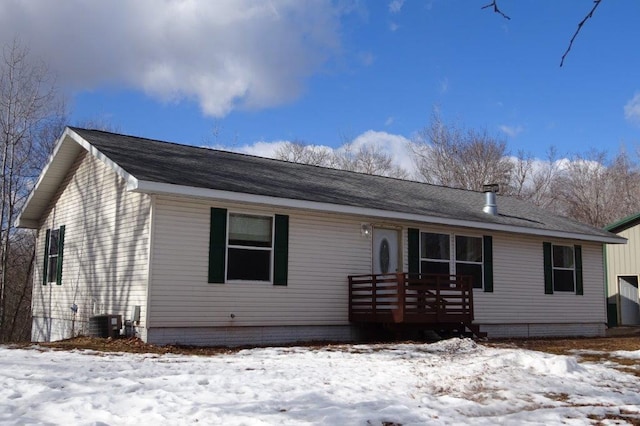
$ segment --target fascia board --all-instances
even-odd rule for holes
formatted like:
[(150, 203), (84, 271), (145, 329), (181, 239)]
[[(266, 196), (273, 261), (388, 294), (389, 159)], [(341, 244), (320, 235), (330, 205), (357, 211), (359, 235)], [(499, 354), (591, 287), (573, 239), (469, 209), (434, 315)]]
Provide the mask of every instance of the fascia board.
[(626, 217), (616, 222), (605, 227), (604, 229), (610, 232), (614, 233), (618, 233), (626, 230), (640, 223), (640, 213), (639, 213)]
[(127, 188), (134, 192), (202, 198), (245, 203), (251, 203), (292, 208), (371, 217), (383, 219), (391, 219), (470, 228), (540, 236), (552, 238), (569, 239), (614, 244), (626, 244), (626, 239), (616, 236), (611, 237), (522, 227), (492, 223), (468, 221), (456, 219), (446, 218), (360, 207), (268, 196), (219, 190), (139, 180)]
[[(14, 223), (16, 227), (23, 228), (38, 228), (38, 220), (31, 217), (25, 217), (25, 214), (31, 216), (41, 214), (42, 204), (45, 198), (48, 198), (46, 204), (55, 193), (43, 189), (47, 181), (51, 179), (51, 170), (54, 163), (59, 162), (63, 152), (70, 144), (75, 143), (103, 162), (127, 182), (127, 186), (135, 185), (136, 178), (128, 173), (78, 134), (78, 133), (67, 127), (57, 142), (51, 155), (46, 165), (43, 169), (36, 183), (32, 189), (22, 209), (18, 215)], [(38, 208), (38, 197), (41, 205)]]
[[(19, 228), (37, 228), (37, 222), (33, 219), (27, 219), (23, 218), (24, 215), (33, 204), (34, 198), (40, 193), (40, 189), (47, 176), (49, 176), (49, 170), (60, 154), (63, 146), (69, 143), (66, 138), (69, 137), (68, 128), (66, 128), (62, 135), (57, 140), (52, 153), (49, 158), (46, 164), (42, 170), (36, 183), (29, 194), (26, 201), (16, 219), (14, 225)], [(36, 222), (35, 226), (32, 225)]]

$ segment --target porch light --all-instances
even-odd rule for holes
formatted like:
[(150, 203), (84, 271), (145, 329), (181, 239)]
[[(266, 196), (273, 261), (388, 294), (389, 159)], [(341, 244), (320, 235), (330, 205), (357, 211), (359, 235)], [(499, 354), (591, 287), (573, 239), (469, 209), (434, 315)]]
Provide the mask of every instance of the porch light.
[(363, 237), (370, 238), (372, 234), (372, 225), (367, 223), (362, 223), (361, 226), (361, 234)]

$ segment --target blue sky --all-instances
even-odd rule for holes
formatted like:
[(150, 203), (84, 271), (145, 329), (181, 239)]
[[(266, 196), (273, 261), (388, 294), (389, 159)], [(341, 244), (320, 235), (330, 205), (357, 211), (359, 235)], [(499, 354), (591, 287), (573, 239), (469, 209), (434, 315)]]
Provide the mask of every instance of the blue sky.
[[(205, 142), (265, 154), (276, 141), (297, 140), (334, 147), (358, 138), (379, 143), (408, 140), (427, 124), (435, 107), (445, 121), (487, 131), (506, 140), (511, 154), (523, 150), (541, 158), (551, 145), (563, 156), (593, 148), (615, 153), (623, 146), (633, 153), (640, 143), (640, 25), (640, 2), (633, 0), (604, 0), (578, 36), (563, 68), (558, 64), (578, 23), (592, 7), (592, 0), (502, 0), (497, 3), (510, 20), (482, 8), (489, 0), (300, 1), (280, 0), (158, 1), (154, 0), (91, 2), (68, 0), (59, 2), (3, 0), (0, 4), (0, 38), (7, 43), (15, 36), (30, 46), (32, 54), (46, 59), (71, 101), (71, 125), (88, 120), (106, 121), (123, 133), (199, 145)], [(263, 141), (262, 149), (251, 148)]]

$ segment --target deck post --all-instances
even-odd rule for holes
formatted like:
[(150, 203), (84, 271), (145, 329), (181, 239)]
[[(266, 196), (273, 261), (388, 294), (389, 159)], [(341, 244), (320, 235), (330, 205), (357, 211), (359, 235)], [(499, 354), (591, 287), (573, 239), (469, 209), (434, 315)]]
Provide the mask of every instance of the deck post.
[(445, 327), (463, 324), (478, 336), (484, 335), (473, 322), (474, 317), (473, 294), (473, 282), (471, 277), (462, 275), (436, 274), (415, 274), (400, 272), (383, 274), (369, 274), (349, 276), (349, 319), (353, 322), (388, 324), (421, 324), (437, 327), (439, 323)]
[(436, 275), (436, 295), (435, 302), (436, 318), (436, 322), (441, 322), (442, 320), (441, 314), (443, 310), (442, 298), (441, 291), (441, 281), (442, 277), (438, 275), (437, 277)]
[(396, 273), (396, 281), (397, 289), (396, 293), (397, 297), (397, 307), (394, 313), (394, 322), (399, 323), (404, 322), (404, 315), (406, 300), (406, 282), (404, 273)]
[(473, 298), (473, 278), (470, 277), (467, 282), (468, 296), (467, 300), (468, 302), (468, 306), (469, 324), (470, 322), (471, 324), (474, 319)]
[(353, 322), (353, 278), (352, 276), (348, 276), (348, 290), (349, 294), (348, 307), (349, 311), (348, 312), (349, 322)]
[(377, 276), (373, 274), (372, 279), (372, 313), (374, 318), (378, 317), (377, 306)]

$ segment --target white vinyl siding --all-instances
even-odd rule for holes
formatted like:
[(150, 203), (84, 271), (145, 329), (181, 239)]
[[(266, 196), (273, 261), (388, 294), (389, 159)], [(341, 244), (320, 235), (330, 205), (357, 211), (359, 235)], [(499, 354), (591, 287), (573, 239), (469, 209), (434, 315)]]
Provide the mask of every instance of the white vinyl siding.
[[(206, 327), (348, 325), (347, 275), (366, 274), (371, 272), (371, 240), (360, 233), (361, 224), (368, 218), (320, 214), (304, 211), (230, 204), (165, 197), (157, 197), (154, 214), (155, 233), (152, 256), (153, 283), (150, 288), (149, 326), (153, 329), (177, 327)], [(553, 244), (582, 245), (584, 270), (584, 296), (564, 293), (544, 295), (543, 238), (502, 233), (493, 235), (494, 293), (486, 293), (477, 288), (474, 292), (476, 324), (596, 324), (605, 322), (601, 244), (576, 241), (553, 240)], [(215, 285), (207, 283), (210, 215), (211, 206), (258, 215), (287, 214), (290, 219), (289, 246), (289, 281), (286, 287), (236, 282)], [(422, 227), (414, 222), (403, 225), (403, 270), (407, 270), (406, 238), (407, 228), (414, 227), (426, 232), (468, 235), (464, 228)]]
[[(475, 324), (552, 324), (556, 323), (573, 324), (604, 324), (606, 320), (602, 244), (573, 240), (552, 240), (553, 244), (564, 245), (582, 245), (584, 296), (562, 291), (549, 296), (544, 294), (543, 242), (550, 240), (547, 238), (505, 233), (492, 233), (493, 251), (493, 292), (487, 293), (475, 288), (474, 295), (474, 304)], [(407, 236), (406, 228), (416, 228), (426, 232), (468, 235), (468, 229), (411, 223), (404, 229), (403, 237), (406, 242)], [(404, 260), (404, 270), (409, 269), (406, 261), (408, 254), (405, 245)]]
[[(143, 333), (146, 301), (146, 289), (148, 265), (149, 210), (150, 204), (148, 195), (127, 192), (125, 182), (99, 160), (83, 152), (78, 157), (66, 177), (39, 227), (36, 252), (32, 306), (34, 320), (32, 334), (35, 341), (57, 340), (70, 337), (74, 334), (86, 333), (89, 317), (98, 314), (121, 314), (124, 320), (132, 318), (134, 306), (141, 306), (142, 311), (140, 329)], [(65, 224), (64, 258), (62, 276), (62, 285), (42, 285), (45, 236), (47, 229), (57, 229)], [(78, 311), (74, 318), (71, 308), (73, 304), (77, 305)]]
[(573, 292), (557, 292), (553, 294), (544, 294), (543, 239), (505, 234), (494, 234), (493, 243), (494, 294), (485, 294), (474, 291), (475, 318), (478, 323), (606, 323), (606, 317), (604, 291), (604, 276), (601, 244), (578, 241), (553, 241), (553, 244), (573, 246), (577, 244), (582, 246), (583, 281), (584, 295), (577, 295)]
[[(165, 197), (157, 197), (153, 216), (155, 231), (152, 254), (153, 283), (150, 287), (149, 327), (216, 327), (302, 325), (348, 325), (348, 275), (371, 273), (371, 240), (361, 235), (361, 217), (351, 218), (300, 211), (253, 207), (242, 205), (208, 203), (208, 202)], [(208, 267), (210, 212), (211, 207), (225, 208), (232, 212), (266, 216), (285, 214), (289, 216), (289, 265), (287, 286), (259, 285), (255, 283), (229, 282), (222, 284), (207, 283)]]

